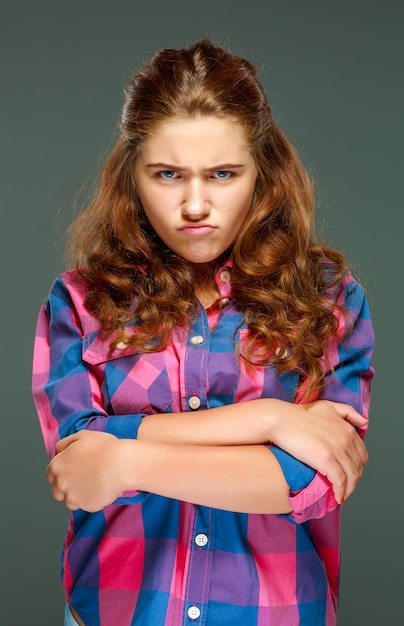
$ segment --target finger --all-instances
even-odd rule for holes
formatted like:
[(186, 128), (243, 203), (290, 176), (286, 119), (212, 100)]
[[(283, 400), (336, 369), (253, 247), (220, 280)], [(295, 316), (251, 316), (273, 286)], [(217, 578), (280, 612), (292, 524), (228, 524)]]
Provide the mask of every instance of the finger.
[(47, 482), (51, 483), (52, 484), (57, 480), (58, 472), (58, 466), (60, 469), (59, 457), (54, 456), (48, 465), (46, 469), (46, 473), (45, 475)]
[(342, 451), (336, 456), (326, 459), (325, 467), (327, 468), (326, 473), (319, 471), (325, 475), (332, 485), (334, 496), (338, 503), (342, 503), (350, 496), (355, 489), (359, 480), (363, 473), (363, 464), (357, 451), (353, 443), (349, 448)]
[(54, 485), (53, 485), (51, 490), (52, 496), (56, 501), (61, 501), (59, 502), (65, 501), (65, 496), (64, 492), (59, 489)]
[(357, 411), (350, 405), (341, 403), (332, 403), (334, 408), (338, 414), (349, 423), (353, 426), (360, 427), (365, 426), (368, 422), (367, 417), (361, 414)]
[(345, 492), (341, 501), (341, 503), (348, 499), (355, 490), (358, 484), (358, 482), (361, 477), (363, 472), (362, 470), (358, 471), (357, 472), (356, 468), (352, 471), (348, 471), (347, 475), (347, 479)]
[(64, 450), (75, 441), (77, 440), (77, 433), (70, 435), (58, 441), (55, 448), (55, 453), (58, 454)]
[(362, 464), (364, 465), (368, 462), (369, 458), (369, 455), (366, 447), (362, 439), (361, 439), (358, 434), (355, 438), (354, 442), (356, 449), (356, 450), (360, 457)]
[(321, 458), (316, 468), (319, 473), (326, 477), (331, 484), (335, 499), (340, 503), (345, 497), (347, 482), (347, 473), (343, 466), (342, 458), (344, 453), (340, 452), (336, 453), (334, 449), (322, 450)]
[(48, 483), (53, 484), (54, 478), (53, 469), (52, 471), (51, 462), (47, 467), (45, 476)]
[(69, 510), (74, 511), (78, 510), (81, 507), (79, 507), (73, 503), (70, 499), (66, 498), (65, 499), (65, 505)]
[(355, 489), (357, 484), (356, 473), (347, 472), (342, 465), (335, 479), (331, 480), (329, 476), (328, 478), (332, 484), (333, 491), (335, 499), (339, 504), (343, 504), (349, 497)]
[(55, 483), (52, 486), (52, 491), (51, 489), (52, 496), (56, 501), (63, 502), (68, 509), (73, 511), (78, 509), (81, 508), (77, 506), (72, 499), (67, 496), (65, 492), (57, 487)]
[[(346, 490), (350, 494), (356, 487), (358, 480), (363, 475), (364, 466), (368, 460), (368, 455), (366, 447), (361, 438), (351, 424), (347, 424), (345, 430), (341, 435), (338, 441), (338, 447), (334, 448), (337, 460), (340, 464), (347, 477), (347, 485)], [(346, 492), (345, 497), (348, 497)]]
[(326, 476), (332, 486), (335, 499), (338, 503), (342, 503), (345, 499), (347, 490), (347, 476), (342, 466), (337, 461), (330, 467)]
[(340, 460), (343, 466), (345, 463), (347, 466), (347, 470), (351, 469), (350, 467), (352, 464), (353, 471), (362, 472), (364, 464), (366, 460), (366, 449), (362, 443), (356, 432), (353, 432), (353, 437), (346, 440), (342, 449), (342, 452)]
[(345, 492), (343, 495), (343, 501), (347, 499), (353, 492), (356, 488), (360, 479), (363, 475), (364, 465), (361, 460), (360, 456), (356, 450), (350, 449), (342, 460), (341, 465), (346, 475), (346, 483)]
[(353, 436), (344, 444), (343, 449), (345, 452), (345, 454), (356, 470), (358, 474), (362, 475), (364, 467), (368, 460), (368, 455), (366, 447), (362, 440), (356, 432), (356, 431), (352, 429), (352, 432), (348, 434)]

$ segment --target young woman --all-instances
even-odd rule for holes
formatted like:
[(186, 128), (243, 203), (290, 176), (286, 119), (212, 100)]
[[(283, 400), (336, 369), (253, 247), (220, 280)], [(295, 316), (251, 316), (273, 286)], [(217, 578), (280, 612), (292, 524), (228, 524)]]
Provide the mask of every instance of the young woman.
[(66, 601), (65, 623), (92, 626), (175, 626), (188, 624), (262, 626), (335, 625), (338, 593), (340, 504), (354, 491), (368, 457), (362, 439), (367, 426), (373, 334), (364, 292), (351, 275), (341, 254), (315, 240), (312, 225), (313, 201), (311, 184), (291, 145), (273, 121), (266, 97), (251, 64), (204, 40), (184, 50), (162, 49), (135, 75), (126, 92), (119, 137), (105, 165), (96, 197), (71, 228), (70, 253), (76, 267), (57, 278), (39, 316), (34, 359), (34, 396), (51, 462), (46, 473), (54, 497), (73, 511), (62, 553), (62, 570)]

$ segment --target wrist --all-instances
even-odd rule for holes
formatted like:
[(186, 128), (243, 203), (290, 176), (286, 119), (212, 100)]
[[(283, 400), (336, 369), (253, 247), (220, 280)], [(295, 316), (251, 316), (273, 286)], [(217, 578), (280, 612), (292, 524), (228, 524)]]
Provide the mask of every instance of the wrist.
[(280, 400), (271, 398), (267, 400), (267, 404), (265, 408), (264, 417), (264, 424), (266, 440), (271, 443), (276, 444), (282, 427), (282, 421), (284, 423), (285, 409), (290, 403)]
[(117, 471), (120, 488), (122, 492), (135, 490), (139, 489), (137, 472), (138, 460), (137, 440), (129, 439), (120, 439), (118, 442), (118, 448)]

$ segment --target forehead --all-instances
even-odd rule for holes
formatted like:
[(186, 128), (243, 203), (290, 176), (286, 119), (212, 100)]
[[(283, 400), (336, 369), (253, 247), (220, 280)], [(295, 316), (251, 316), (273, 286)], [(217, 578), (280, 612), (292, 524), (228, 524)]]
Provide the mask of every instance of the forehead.
[(176, 117), (160, 123), (152, 129), (152, 131), (142, 143), (139, 152), (151, 155), (157, 152), (166, 152), (173, 155), (182, 153), (186, 155), (190, 152), (200, 151), (209, 152), (217, 157), (223, 156), (232, 152), (239, 155), (250, 150), (246, 132), (243, 126), (233, 119), (210, 116), (200, 116), (196, 117)]

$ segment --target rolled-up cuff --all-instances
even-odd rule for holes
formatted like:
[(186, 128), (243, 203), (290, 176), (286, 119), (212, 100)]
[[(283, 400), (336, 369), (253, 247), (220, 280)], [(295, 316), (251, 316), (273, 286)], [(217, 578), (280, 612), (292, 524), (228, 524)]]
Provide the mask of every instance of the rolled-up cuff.
[(322, 517), (339, 506), (334, 496), (332, 485), (324, 475), (317, 473), (309, 485), (303, 489), (297, 492), (290, 492), (289, 496), (289, 500), (292, 510), (290, 518), (297, 523), (302, 523), (311, 519), (317, 519)]

